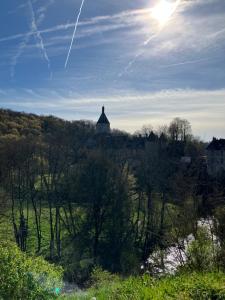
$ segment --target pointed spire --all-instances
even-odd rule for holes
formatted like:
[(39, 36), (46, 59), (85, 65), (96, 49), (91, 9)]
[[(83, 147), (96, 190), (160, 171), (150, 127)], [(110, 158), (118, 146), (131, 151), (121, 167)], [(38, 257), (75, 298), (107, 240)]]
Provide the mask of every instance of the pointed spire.
[(100, 117), (96, 125), (97, 133), (102, 134), (110, 134), (110, 123), (106, 115), (105, 114), (105, 108), (106, 107), (102, 106), (102, 112)]
[(106, 107), (102, 106), (102, 113), (97, 123), (101, 123), (110, 124), (105, 114), (105, 108)]

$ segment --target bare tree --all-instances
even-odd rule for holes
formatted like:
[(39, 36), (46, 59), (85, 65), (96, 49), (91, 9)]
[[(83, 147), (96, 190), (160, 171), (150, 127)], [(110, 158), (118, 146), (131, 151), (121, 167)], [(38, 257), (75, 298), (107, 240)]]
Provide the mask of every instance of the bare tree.
[(192, 133), (191, 126), (188, 120), (185, 119), (175, 118), (170, 124), (168, 129), (170, 136), (173, 141), (186, 141), (187, 138), (191, 136), (191, 131)]

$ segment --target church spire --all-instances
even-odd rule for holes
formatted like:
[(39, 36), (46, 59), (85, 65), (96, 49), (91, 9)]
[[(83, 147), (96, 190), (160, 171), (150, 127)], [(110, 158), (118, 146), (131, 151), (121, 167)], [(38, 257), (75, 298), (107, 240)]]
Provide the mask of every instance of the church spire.
[(106, 107), (102, 106), (102, 112), (100, 117), (96, 125), (97, 132), (100, 133), (110, 133), (110, 123), (106, 115), (105, 114), (105, 108)]

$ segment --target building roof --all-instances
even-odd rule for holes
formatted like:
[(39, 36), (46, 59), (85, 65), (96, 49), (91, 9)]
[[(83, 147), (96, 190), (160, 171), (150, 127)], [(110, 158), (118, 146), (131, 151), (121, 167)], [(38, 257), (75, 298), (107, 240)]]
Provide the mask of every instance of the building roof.
[(108, 119), (105, 114), (104, 109), (104, 105), (102, 108), (102, 113), (97, 123), (98, 124), (110, 124), (109, 120)]
[(208, 145), (207, 150), (215, 151), (224, 150), (225, 150), (225, 139), (219, 139), (213, 138), (212, 142)]

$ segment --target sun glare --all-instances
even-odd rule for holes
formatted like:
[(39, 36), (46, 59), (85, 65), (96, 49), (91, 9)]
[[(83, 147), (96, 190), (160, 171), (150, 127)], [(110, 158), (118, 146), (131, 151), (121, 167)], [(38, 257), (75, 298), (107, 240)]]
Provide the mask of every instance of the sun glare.
[(175, 11), (178, 5), (179, 0), (173, 3), (167, 0), (160, 0), (160, 1), (156, 6), (151, 9), (151, 15), (154, 19), (158, 21), (160, 25), (163, 25), (167, 23)]

